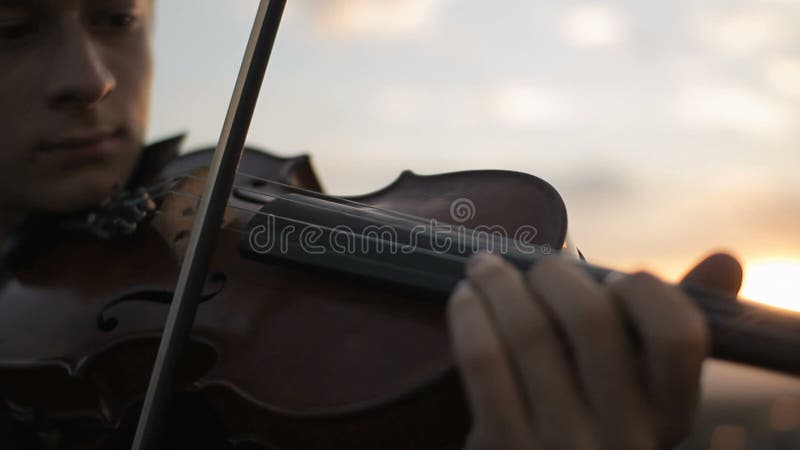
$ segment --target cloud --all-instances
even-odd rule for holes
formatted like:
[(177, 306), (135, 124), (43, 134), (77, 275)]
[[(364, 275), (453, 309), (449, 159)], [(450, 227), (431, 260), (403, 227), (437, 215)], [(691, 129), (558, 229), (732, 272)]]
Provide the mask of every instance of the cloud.
[(797, 237), (797, 230), (800, 225), (800, 199), (794, 186), (778, 187), (762, 192), (740, 189), (706, 189), (695, 184), (669, 185), (632, 182), (626, 195), (616, 194), (578, 201), (582, 196), (570, 191), (564, 192), (569, 207), (570, 219), (570, 233), (591, 262), (627, 270), (646, 268), (657, 272), (670, 279), (677, 279), (700, 254), (716, 249), (728, 249), (746, 260), (787, 253), (800, 257), (800, 241)]
[(428, 109), (430, 105), (428, 101), (429, 96), (420, 88), (402, 85), (392, 85), (380, 89), (373, 97), (374, 108), (379, 117), (385, 120), (393, 122), (406, 122), (415, 118)]
[(675, 111), (678, 120), (688, 125), (703, 128), (721, 129), (727, 131), (739, 131), (755, 133), (782, 133), (792, 128), (792, 113), (781, 104), (753, 89), (744, 85), (715, 83), (709, 84), (688, 85), (682, 88), (675, 101)]
[(366, 113), (378, 123), (392, 127), (435, 130), (441, 133), (443, 129), (473, 127), (486, 121), (486, 112), (483, 101), (484, 89), (475, 86), (458, 84), (435, 86), (408, 84), (389, 84), (378, 88), (370, 96), (369, 109)]
[(800, 97), (800, 58), (783, 56), (776, 58), (767, 64), (767, 78), (770, 84), (781, 94), (791, 97)]
[(306, 0), (308, 13), (312, 15), (312, 19), (318, 31), (328, 36), (343, 37), (362, 36), (385, 37), (394, 37), (410, 35), (428, 26), (434, 22), (446, 0)]
[(628, 38), (628, 27), (627, 22), (620, 11), (610, 5), (598, 4), (584, 4), (572, 7), (561, 17), (559, 30), (562, 36), (567, 42), (574, 46), (592, 48), (617, 46), (624, 43)]
[(527, 82), (512, 82), (494, 86), (488, 90), (488, 108), (491, 115), (503, 125), (514, 128), (543, 127), (550, 127), (564, 123), (569, 116), (567, 96), (555, 88)]
[(779, 12), (774, 10), (762, 10), (740, 10), (721, 15), (706, 15), (700, 18), (696, 26), (701, 40), (709, 47), (724, 54), (737, 55), (745, 55), (754, 53), (785, 42), (790, 36), (791, 26)]
[(371, 106), (374, 116), (388, 123), (407, 125), (420, 122), (433, 124), (437, 127), (450, 126), (472, 126), (489, 123), (502, 129), (514, 129), (549, 128), (559, 126), (567, 122), (572, 116), (568, 97), (560, 88), (527, 81), (521, 82), (504, 82), (487, 85), (453, 85), (449, 86), (387, 85), (377, 90), (372, 97)]

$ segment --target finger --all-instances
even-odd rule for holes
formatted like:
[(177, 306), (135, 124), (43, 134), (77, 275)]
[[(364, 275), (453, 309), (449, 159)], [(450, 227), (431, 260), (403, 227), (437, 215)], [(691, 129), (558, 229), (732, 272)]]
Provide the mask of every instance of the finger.
[(524, 434), (527, 427), (527, 418), (522, 401), (523, 396), (518, 388), (501, 342), (488, 315), (472, 287), (466, 282), (461, 282), (453, 293), (448, 304), (447, 316), (452, 344), (473, 416), (474, 427), (502, 435)]
[(528, 279), (531, 287), (559, 324), (570, 347), (582, 390), (590, 407), (599, 435), (604, 444), (604, 448), (625, 449), (639, 449), (652, 448), (652, 430), (648, 415), (649, 407), (644, 400), (640, 382), (632, 364), (633, 352), (619, 312), (607, 292), (574, 264), (561, 259), (547, 258), (528, 272)]
[(703, 360), (707, 354), (709, 346), (708, 330), (702, 315), (689, 298), (673, 286), (668, 285), (652, 275), (641, 272), (612, 282), (607, 286), (627, 315), (640, 341), (647, 389), (655, 415), (659, 420), (656, 425), (666, 444), (671, 445), (688, 433), (693, 415), (699, 399), (699, 380)]
[[(521, 272), (500, 257), (483, 253), (471, 259), (467, 271), (470, 283), (474, 286), (485, 302), (508, 354), (515, 375), (522, 389), (526, 394), (526, 402), (533, 419), (535, 434), (545, 448), (583, 448), (577, 446), (589, 441), (588, 423), (582, 402), (579, 396), (560, 342), (551, 325), (549, 318), (535, 301), (527, 288)], [(562, 430), (571, 430), (567, 434)]]
[(743, 275), (743, 271), (741, 265), (735, 257), (725, 253), (715, 253), (705, 258), (684, 276), (681, 283), (696, 285), (719, 291), (735, 297), (741, 287)]

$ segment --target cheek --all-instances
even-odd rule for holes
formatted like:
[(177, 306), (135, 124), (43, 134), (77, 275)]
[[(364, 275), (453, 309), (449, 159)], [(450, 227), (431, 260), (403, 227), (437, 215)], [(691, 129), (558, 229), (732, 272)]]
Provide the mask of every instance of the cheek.
[(139, 158), (143, 144), (148, 118), (151, 86), (152, 82), (152, 57), (150, 47), (149, 35), (142, 34), (124, 42), (124, 45), (118, 45), (106, 49), (106, 61), (116, 80), (116, 87), (108, 101), (106, 112), (117, 120), (126, 124), (130, 135), (129, 141), (112, 163), (114, 167), (106, 175), (124, 183), (134, 170)]
[(28, 204), (32, 205), (35, 210), (45, 211), (53, 213), (65, 213), (95, 207), (110, 196), (118, 189), (124, 187), (141, 153), (141, 147), (127, 146), (114, 158), (101, 163), (68, 169), (54, 170), (50, 173), (37, 173), (35, 183), (28, 183), (28, 188), (23, 194)]
[(139, 133), (140, 137), (144, 135), (146, 123), (148, 118), (153, 66), (149, 37), (143, 34), (140, 38), (132, 40), (122, 48), (115, 48), (109, 54), (111, 70), (114, 72), (117, 83), (115, 95), (125, 111), (121, 111), (133, 124)]
[(30, 125), (33, 121), (22, 111), (15, 115), (7, 115), (5, 109), (8, 103), (3, 103), (0, 109), (4, 110), (0, 114), (0, 134), (3, 138), (2, 147), (0, 147), (0, 215), (3, 207), (12, 207), (16, 209), (26, 209), (26, 203), (27, 193), (37, 189), (37, 186), (47, 185), (50, 180), (41, 174), (31, 162), (29, 148), (31, 144), (31, 137), (35, 132)]

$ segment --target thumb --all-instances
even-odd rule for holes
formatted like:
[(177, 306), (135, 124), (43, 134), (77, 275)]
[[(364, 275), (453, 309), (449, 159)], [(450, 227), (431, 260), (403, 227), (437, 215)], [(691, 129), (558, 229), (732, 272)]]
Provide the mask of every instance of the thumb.
[(743, 272), (742, 267), (736, 258), (726, 253), (714, 253), (704, 259), (686, 274), (683, 278), (681, 284), (686, 284), (699, 286), (729, 295), (733, 298), (735, 298), (742, 284)]

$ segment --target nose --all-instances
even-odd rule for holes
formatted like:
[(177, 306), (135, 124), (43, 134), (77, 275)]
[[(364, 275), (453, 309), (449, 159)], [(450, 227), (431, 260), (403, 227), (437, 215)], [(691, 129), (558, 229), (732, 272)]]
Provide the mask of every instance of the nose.
[(89, 107), (101, 101), (113, 91), (116, 85), (116, 80), (106, 64), (96, 41), (83, 27), (75, 26), (64, 32), (56, 45), (51, 66), (52, 70), (49, 80), (48, 97), (52, 107), (59, 109), (72, 109)]

